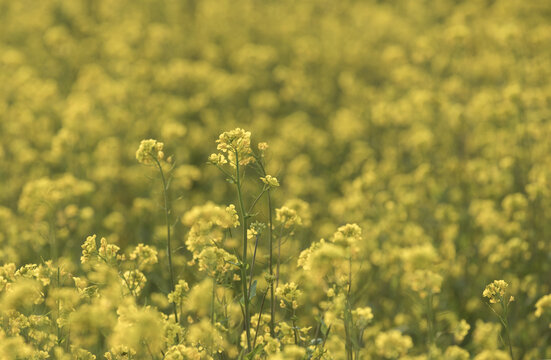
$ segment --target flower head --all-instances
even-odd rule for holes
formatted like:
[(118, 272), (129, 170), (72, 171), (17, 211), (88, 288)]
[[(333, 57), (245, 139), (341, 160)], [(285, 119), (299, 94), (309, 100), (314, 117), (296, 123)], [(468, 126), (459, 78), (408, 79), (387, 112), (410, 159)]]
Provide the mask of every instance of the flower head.
[(375, 346), (377, 350), (378, 354), (385, 358), (390, 359), (405, 355), (407, 352), (413, 345), (412, 339), (408, 336), (402, 335), (400, 331), (396, 330), (392, 330), (378, 334), (375, 340)]
[(146, 164), (150, 164), (154, 162), (154, 160), (160, 160), (164, 158), (163, 148), (164, 144), (153, 139), (149, 139), (147, 140), (142, 140), (138, 149), (136, 152), (136, 158), (139, 163)]
[[(254, 161), (254, 157), (252, 156), (252, 152), (250, 139), (251, 133), (240, 128), (236, 128), (236, 129), (222, 133), (216, 142), (218, 142), (217, 149), (226, 154), (231, 166), (236, 167), (236, 159), (237, 157), (240, 166), (246, 165)], [(214, 162), (216, 155), (222, 161), (221, 154), (213, 154), (209, 157), (209, 161)]]
[(286, 308), (290, 307), (295, 310), (298, 306), (298, 301), (302, 294), (302, 291), (298, 290), (297, 285), (293, 282), (284, 284), (283, 286), (276, 288), (276, 296), (281, 299), (280, 305), (282, 308)]
[(295, 210), (285, 206), (275, 209), (276, 217), (275, 221), (282, 224), (284, 228), (290, 228), (296, 225), (302, 225), (301, 219)]
[(494, 280), (493, 282), (487, 285), (483, 293), (483, 297), (489, 298), (490, 303), (497, 303), (503, 301), (506, 289), (509, 285), (503, 280)]
[(280, 185), (276, 177), (274, 177), (270, 175), (266, 175), (265, 177), (261, 177), (262, 182), (270, 187), (279, 187)]
[(361, 241), (361, 228), (356, 224), (346, 224), (346, 225), (339, 227), (331, 239), (333, 243), (342, 245), (349, 246)]
[(546, 312), (551, 313), (551, 294), (549, 294), (544, 296), (537, 301), (535, 305), (536, 309), (535, 313), (536, 317), (540, 317)]

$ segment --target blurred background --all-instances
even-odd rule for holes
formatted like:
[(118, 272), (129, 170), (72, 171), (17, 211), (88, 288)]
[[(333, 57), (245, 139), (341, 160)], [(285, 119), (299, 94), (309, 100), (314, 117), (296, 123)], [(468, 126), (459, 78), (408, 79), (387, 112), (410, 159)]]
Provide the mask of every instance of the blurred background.
[[(175, 219), (192, 207), (210, 200), (224, 205), (237, 202), (231, 188), (206, 161), (220, 132), (239, 127), (252, 131), (253, 143), (268, 142), (267, 167), (282, 183), (274, 195), (277, 207), (289, 199), (300, 199), (310, 204), (311, 226), (298, 231), (285, 245), (284, 272), (294, 269), (298, 252), (346, 223), (357, 222), (363, 229), (364, 276), (373, 285), (364, 291), (382, 327), (401, 326), (420, 344), (424, 341), (415, 321), (420, 312), (409, 311), (410, 301), (402, 280), (405, 263), (431, 264), (445, 278), (438, 306), (444, 315), (467, 319), (473, 328), (477, 319), (492, 319), (480, 297), (486, 283), (504, 277), (517, 299), (512, 315), (516, 347), (529, 359), (549, 354), (549, 323), (533, 317), (534, 302), (551, 290), (551, 221), (551, 1), (477, 0), (403, 1), (141, 0), (0, 0), (0, 263), (15, 262), (17, 266), (62, 254), (78, 262), (82, 241), (93, 232), (124, 248), (141, 242), (164, 247), (161, 194), (156, 172), (136, 163), (135, 152), (141, 139), (154, 138), (165, 143), (165, 154), (174, 156), (176, 165), (171, 186)], [(182, 247), (186, 230), (179, 222), (174, 228), (181, 266), (190, 257)], [(485, 332), (475, 333), (466, 340), (472, 350), (495, 346), (484, 342)]]

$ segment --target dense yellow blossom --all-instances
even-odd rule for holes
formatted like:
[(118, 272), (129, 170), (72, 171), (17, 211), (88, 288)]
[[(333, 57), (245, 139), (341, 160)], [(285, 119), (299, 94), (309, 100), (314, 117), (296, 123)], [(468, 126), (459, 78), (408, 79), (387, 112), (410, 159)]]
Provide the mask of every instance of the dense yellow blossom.
[[(251, 142), (250, 143), (251, 132), (239, 128), (222, 133), (216, 141), (218, 144), (216, 148), (226, 155), (230, 164), (234, 167), (236, 166), (236, 156), (239, 160), (239, 165), (246, 165), (255, 160), (252, 155)], [(221, 164), (219, 157), (217, 162), (213, 161), (215, 159), (209, 159), (214, 163)]]
[(157, 254), (157, 250), (150, 246), (142, 244), (138, 244), (138, 245), (129, 256), (129, 259), (136, 261), (137, 265), (140, 270), (149, 269), (158, 262)]
[(504, 280), (494, 280), (493, 282), (487, 285), (483, 292), (483, 296), (488, 298), (491, 303), (495, 303), (499, 302), (504, 301), (505, 292), (508, 285)]
[(265, 175), (267, 176), (263, 177), (260, 178), (262, 182), (270, 187), (278, 187), (280, 186), (278, 181), (277, 178), (274, 177), (270, 175)]
[(445, 358), (451, 360), (468, 360), (470, 359), (470, 355), (468, 351), (457, 346), (451, 346), (446, 349), (446, 350), (444, 354)]
[(467, 322), (466, 320), (462, 319), (457, 325), (455, 329), (454, 330), (454, 338), (457, 343), (458, 343), (462, 342), (469, 332), (470, 328), (470, 326)]
[(411, 338), (409, 336), (403, 335), (397, 330), (392, 330), (378, 334), (375, 340), (375, 344), (378, 354), (384, 358), (391, 359), (401, 356), (405, 355), (408, 351), (413, 345)]
[(150, 164), (154, 162), (154, 160), (160, 160), (164, 158), (163, 148), (164, 144), (153, 139), (146, 140), (142, 140), (136, 153), (136, 158), (140, 163), (145, 164)]
[(284, 284), (276, 289), (276, 296), (281, 300), (280, 304), (281, 308), (290, 307), (293, 309), (297, 309), (299, 302), (298, 304), (300, 298), (303, 292), (297, 288), (297, 284), (292, 282)]
[(291, 228), (295, 226), (299, 226), (302, 224), (302, 220), (299, 216), (295, 210), (285, 206), (282, 207), (275, 210), (276, 217), (275, 220), (280, 223), (286, 228)]
[(437, 294), (441, 292), (441, 286), (444, 278), (440, 275), (431, 271), (425, 270), (416, 270), (412, 273), (408, 273), (404, 276), (404, 280), (408, 286), (414, 291), (418, 293), (421, 298), (425, 298), (428, 295)]
[(374, 1), (131, 0), (0, 0), (0, 359), (119, 360), (164, 359), (308, 359), (315, 360), (404, 359), (551, 359), (550, 322), (551, 145), (551, 2), (507, 0)]
[(551, 312), (551, 294), (549, 294), (544, 296), (537, 301), (535, 305), (536, 309), (535, 314), (537, 317), (541, 317), (544, 313), (549, 312)]

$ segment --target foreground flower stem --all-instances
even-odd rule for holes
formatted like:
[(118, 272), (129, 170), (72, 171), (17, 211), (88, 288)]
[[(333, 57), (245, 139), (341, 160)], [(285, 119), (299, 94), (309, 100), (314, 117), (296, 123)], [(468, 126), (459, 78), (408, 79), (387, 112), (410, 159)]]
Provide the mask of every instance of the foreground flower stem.
[(511, 340), (510, 333), (510, 328), (508, 318), (508, 304), (506, 303), (505, 302), (502, 298), (500, 302), (502, 307), (504, 315), (501, 319), (502, 324), (504, 327), (508, 344), (509, 351), (511, 359), (514, 360), (514, 358)]
[[(515, 359), (513, 353), (511, 338), (510, 333), (510, 327), (508, 319), (508, 306), (509, 304), (505, 302), (503, 296), (499, 295), (497, 298), (501, 306), (502, 310), (502, 314), (498, 313), (490, 304), (486, 303), (489, 309), (497, 316), (501, 323), (505, 331), (506, 338), (509, 352), (511, 359), (514, 360)], [(500, 338), (504, 344), (504, 341), (500, 335)]]
[(352, 332), (353, 322), (351, 310), (350, 296), (351, 292), (352, 284), (352, 259), (350, 256), (348, 259), (349, 270), (348, 275), (348, 287), (346, 297), (345, 309), (344, 314), (344, 320), (345, 336), (346, 340), (345, 344), (345, 348), (348, 360), (353, 360), (353, 353)]
[(427, 297), (427, 314), (428, 340), (427, 338), (428, 344), (428, 349), (429, 359), (433, 358), (432, 357), (432, 347), (434, 344), (434, 327), (433, 304), (433, 296), (432, 291), (430, 291)]
[[(271, 278), (274, 274), (273, 267), (273, 208), (271, 198), (270, 186), (266, 189), (268, 202), (269, 230), (269, 274)], [(274, 290), (274, 282), (272, 278), (270, 282), (270, 335), (275, 338), (275, 306), (276, 304)], [(263, 164), (261, 158), (257, 157), (257, 162), (259, 165), (262, 176), (266, 177), (267, 175)]]
[(235, 150), (236, 174), (236, 184), (240, 209), (240, 213), (243, 224), (242, 223), (243, 233), (243, 243), (241, 280), (244, 305), (244, 324), (247, 341), (247, 352), (251, 352), (250, 318), (249, 305), (249, 297), (247, 285), (247, 268), (246, 270), (247, 262), (247, 218), (248, 214), (245, 213), (245, 208), (242, 195), (240, 175), (239, 160), (238, 152)]
[[(163, 186), (164, 207), (165, 213), (165, 218), (167, 234), (167, 246), (168, 262), (170, 278), (170, 291), (168, 292), (173, 292), (175, 290), (174, 285), (174, 276), (172, 260), (171, 240), (170, 219), (170, 211), (168, 197), (167, 193), (168, 191), (168, 187), (164, 172), (160, 163), (156, 157), (152, 156), (159, 170)], [(173, 303), (173, 310), (175, 318), (176, 323), (178, 323), (178, 319), (177, 308), (175, 303)]]
[[(268, 199), (269, 217), (269, 276), (273, 277), (273, 232), (272, 207), (270, 190), (268, 190), (267, 195)], [(270, 303), (271, 307), (270, 312), (270, 335), (275, 338), (275, 298), (274, 293), (273, 278), (272, 278), (270, 282)]]
[(212, 281), (211, 308), (211, 325), (215, 326), (214, 325), (216, 321), (215, 311), (216, 283), (216, 279), (213, 275)]

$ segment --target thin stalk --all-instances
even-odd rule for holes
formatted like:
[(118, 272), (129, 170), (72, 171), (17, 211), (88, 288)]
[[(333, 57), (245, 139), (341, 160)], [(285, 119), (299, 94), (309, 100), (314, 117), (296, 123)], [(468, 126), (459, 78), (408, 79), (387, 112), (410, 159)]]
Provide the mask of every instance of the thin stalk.
[(347, 358), (347, 360), (352, 360), (352, 344), (351, 339), (350, 318), (350, 313), (349, 304), (347, 300), (347, 303), (345, 311), (344, 327), (345, 331), (345, 346)]
[(296, 312), (294, 308), (292, 311), (292, 322), (294, 335), (295, 345), (299, 346), (299, 341), (298, 332), (296, 324)]
[[(58, 346), (60, 345), (62, 340), (61, 337), (61, 330), (58, 324), (57, 323), (57, 318), (58, 320), (60, 316), (61, 306), (59, 296), (57, 296), (56, 301), (57, 308), (56, 321), (55, 321), (57, 332), (57, 338)], [(58, 264), (57, 269), (57, 288), (60, 288), (60, 268)]]
[(509, 352), (512, 360), (514, 360), (513, 350), (512, 347), (510, 333), (509, 327), (507, 321), (506, 334), (507, 340), (508, 342)]
[[(163, 190), (164, 204), (166, 227), (167, 235), (167, 245), (168, 263), (170, 278), (170, 292), (173, 292), (175, 290), (174, 285), (174, 277), (172, 260), (171, 237), (169, 206), (169, 202), (167, 193), (168, 189), (167, 184), (165, 177), (164, 172), (160, 163), (155, 156), (151, 156), (154, 160), (158, 168), (160, 173), (163, 186)], [(173, 310), (175, 318), (176, 323), (179, 323), (178, 318), (176, 305), (177, 304), (173, 303)]]
[(256, 344), (257, 337), (259, 332), (259, 327), (263, 310), (264, 305), (265, 301), (268, 291), (266, 291), (263, 296), (263, 298), (261, 304), (258, 320), (255, 332), (255, 335), (252, 347), (254, 348)]
[(513, 352), (510, 334), (510, 328), (508, 320), (508, 304), (505, 304), (505, 300), (501, 298), (501, 303), (504, 315), (502, 321), (502, 322), (504, 326), (507, 340), (508, 344), (509, 352), (512, 360), (514, 360)]
[(250, 276), (249, 281), (249, 286), (248, 284), (249, 289), (248, 290), (250, 296), (250, 291), (252, 284), (254, 267), (255, 263), (258, 245), (259, 240), (259, 236), (257, 234), (255, 241), (255, 245), (252, 259), (251, 264)]
[[(268, 199), (269, 219), (269, 271), (270, 277), (273, 277), (273, 225), (272, 214), (273, 210), (271, 200), (271, 194), (268, 188), (267, 195)], [(270, 303), (271, 307), (270, 312), (270, 333), (273, 338), (275, 337), (275, 297), (274, 292), (273, 279), (271, 279), (270, 284)]]
[(281, 227), (280, 232), (278, 238), (278, 251), (277, 256), (276, 275), (276, 289), (279, 285), (280, 270), (281, 250), (281, 245), (282, 233), (283, 231)]
[[(268, 186), (267, 192), (269, 216), (269, 273), (272, 278), (273, 275), (273, 216), (272, 218), (273, 211), (270, 188)], [(270, 283), (270, 307), (271, 305), (270, 314), (270, 333), (272, 337), (275, 337), (275, 305), (276, 303), (274, 291), (274, 284), (273, 279)], [(262, 172), (263, 176), (266, 176), (267, 174), (261, 159), (257, 159), (257, 164), (258, 163)], [(278, 261), (278, 278), (279, 276), (279, 259)]]
[(256, 204), (262, 196), (267, 190), (265, 186), (262, 191), (260, 193), (255, 199), (249, 209), (248, 213), (251, 214), (253, 210), (256, 205)]
[[(504, 299), (500, 296), (500, 300), (499, 302), (502, 308), (503, 316), (498, 313), (489, 303), (485, 303), (488, 307), (498, 318), (503, 326), (504, 327), (508, 344), (508, 348), (510, 355), (511, 359), (514, 360), (511, 340), (510, 333), (510, 328), (508, 320), (508, 305), (506, 304)], [(500, 335), (500, 337), (503, 343), (504, 342)]]
[(429, 359), (432, 358), (431, 353), (431, 348), (434, 343), (434, 333), (433, 314), (432, 316), (433, 308), (433, 296), (430, 292), (427, 298), (427, 311), (428, 343), (427, 345), (429, 354)]
[(346, 345), (346, 350), (348, 360), (353, 360), (353, 346), (351, 338), (352, 338), (352, 329), (353, 323), (352, 319), (350, 299), (352, 280), (352, 260), (350, 256), (348, 259), (349, 270), (348, 279), (348, 287), (346, 297), (346, 303), (344, 323), (345, 327)]
[(214, 325), (215, 323), (215, 298), (216, 284), (216, 280), (213, 276), (212, 287), (211, 306), (211, 324)]
[(235, 150), (236, 172), (236, 184), (240, 209), (240, 213), (242, 221), (243, 237), (242, 271), (241, 272), (242, 291), (244, 300), (244, 324), (247, 340), (247, 352), (251, 352), (250, 318), (249, 307), (249, 299), (247, 285), (247, 275), (246, 271), (247, 259), (247, 218), (248, 214), (245, 213), (245, 208), (242, 195), (238, 152)]

